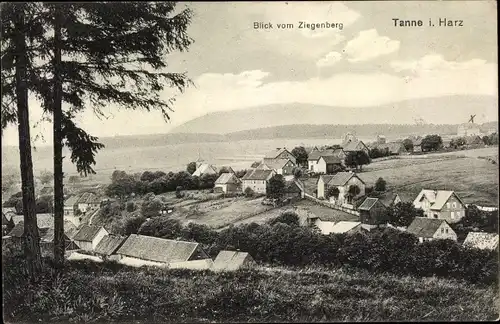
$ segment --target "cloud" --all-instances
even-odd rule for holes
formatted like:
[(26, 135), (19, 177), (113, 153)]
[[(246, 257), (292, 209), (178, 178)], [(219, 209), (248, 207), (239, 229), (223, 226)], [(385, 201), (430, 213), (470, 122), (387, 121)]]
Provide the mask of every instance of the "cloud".
[(347, 43), (344, 49), (345, 54), (350, 57), (347, 59), (351, 62), (358, 62), (370, 60), (380, 56), (389, 54), (398, 51), (400, 46), (400, 42), (396, 40), (392, 40), (388, 37), (378, 35), (376, 28), (359, 32), (358, 36)]
[(322, 58), (317, 61), (316, 65), (319, 67), (326, 67), (331, 66), (335, 64), (340, 61), (342, 57), (340, 53), (334, 51), (327, 54)]
[(443, 70), (461, 70), (468, 69), (481, 66), (486, 64), (486, 60), (478, 59), (474, 59), (467, 61), (460, 62), (448, 61), (445, 60), (442, 55), (436, 54), (431, 54), (424, 56), (418, 60), (400, 61), (394, 61), (389, 64), (395, 71), (399, 72), (408, 70), (414, 73), (426, 73), (430, 71)]

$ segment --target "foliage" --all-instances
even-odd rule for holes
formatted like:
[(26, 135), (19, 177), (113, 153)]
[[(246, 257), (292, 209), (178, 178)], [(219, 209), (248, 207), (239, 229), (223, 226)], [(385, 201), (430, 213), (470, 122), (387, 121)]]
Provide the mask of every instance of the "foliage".
[(405, 148), (408, 152), (412, 152), (413, 150), (413, 141), (411, 139), (407, 138), (405, 139), (404, 139), (402, 143)]
[(381, 192), (386, 190), (386, 187), (387, 183), (382, 177), (378, 178), (375, 184), (375, 190), (377, 191), (381, 191)]
[(246, 187), (248, 188), (245, 188), (244, 193), (247, 198), (250, 198), (255, 196), (255, 194), (254, 189), (253, 191), (250, 187)]
[(459, 148), (466, 145), (467, 143), (466, 139), (462, 137), (459, 137), (451, 139), (450, 143), (450, 147), (455, 148)]
[(53, 181), (54, 177), (53, 173), (47, 170), (43, 170), (45, 171), (42, 171), (39, 177), (41, 183), (45, 185), (45, 184), (49, 184)]
[(383, 157), (390, 156), (390, 151), (387, 147), (382, 149), (377, 147), (376, 147), (369, 149), (369, 157), (372, 158), (378, 158)]
[(53, 211), (53, 196), (49, 195), (43, 195), (45, 196), (41, 196), (36, 199), (36, 213), (52, 213)]
[(356, 151), (352, 152), (349, 152), (346, 154), (345, 163), (346, 166), (351, 167), (362, 170), (362, 166), (370, 163), (371, 162), (370, 157), (365, 151)]
[(415, 218), (416, 217), (423, 217), (423, 211), (414, 207), (413, 203), (409, 202), (400, 202), (395, 205), (389, 206), (387, 210), (389, 221), (389, 223), (395, 226), (402, 226), (406, 227), (410, 225)]
[(437, 135), (426, 135), (422, 140), (421, 144), (422, 150), (423, 152), (440, 150), (443, 146), (443, 144), (441, 136)]
[(181, 224), (178, 220), (171, 219), (166, 217), (154, 217), (147, 221), (142, 224), (138, 230), (138, 234), (157, 237), (167, 239), (176, 239), (183, 236), (183, 228)]
[(293, 226), (298, 226), (300, 225), (299, 221), (299, 217), (296, 212), (290, 211), (286, 211), (282, 213), (279, 216), (272, 219), (267, 222), (270, 226), (280, 223)]
[(133, 217), (126, 220), (124, 226), (124, 234), (127, 235), (133, 234), (137, 234), (141, 226), (146, 220), (146, 218), (139, 216), (137, 217)]
[(292, 172), (295, 178), (298, 179), (302, 177), (303, 173), (302, 169), (299, 167), (294, 167)]
[(132, 212), (136, 210), (136, 206), (134, 202), (132, 201), (128, 201), (126, 205), (126, 211), (128, 212)]
[(348, 190), (348, 194), (352, 196), (350, 197), (354, 197), (360, 194), (361, 193), (361, 189), (356, 185), (350, 185)]
[(80, 181), (80, 177), (75, 175), (71, 175), (73, 176), (69, 176), (68, 181), (70, 183), (78, 183)]
[(469, 232), (476, 232), (478, 231), (492, 233), (498, 233), (499, 228), (498, 224), (499, 222), (498, 211), (483, 211), (479, 209), (474, 205), (469, 205), (466, 209), (465, 216), (459, 222), (451, 224), (450, 225), (456, 233), (459, 241), (463, 241)]
[(145, 218), (156, 217), (161, 214), (160, 213), (161, 210), (163, 206), (163, 203), (160, 198), (152, 198), (154, 199), (144, 201), (142, 204), (141, 209), (141, 215)]
[(337, 199), (340, 193), (339, 189), (335, 186), (331, 186), (333, 187), (329, 187), (326, 192), (325, 198), (328, 199), (331, 197), (335, 197), (333, 198)]
[(196, 162), (191, 162), (186, 166), (186, 170), (189, 174), (193, 174), (196, 171), (197, 167), (197, 166)]
[(297, 164), (300, 165), (304, 166), (305, 164), (307, 167), (308, 155), (308, 154), (306, 150), (303, 146), (297, 146), (299, 147), (295, 147), (291, 152), (291, 153), (296, 159)]
[(240, 270), (233, 272), (216, 272), (145, 267), (137, 268), (124, 266), (114, 262), (94, 263), (90, 261), (70, 261), (64, 275), (54, 276), (48, 259), (45, 263), (42, 280), (36, 285), (29, 284), (19, 266), (25, 261), (20, 257), (8, 257), (4, 263), (4, 315), (6, 322), (44, 323), (53, 322), (157, 322), (159, 317), (164, 322), (294, 322), (409, 322), (422, 318), (431, 321), (489, 321), (498, 317), (495, 299), (498, 294), (494, 287), (484, 287), (456, 280), (389, 275), (351, 269), (341, 269), (334, 271), (320, 267), (304, 269), (288, 268), (273, 268), (271, 272), (261, 268)]
[(269, 181), (267, 186), (266, 189), (266, 194), (268, 198), (278, 199), (282, 198), (285, 192), (285, 181), (283, 176), (279, 174), (275, 174)]

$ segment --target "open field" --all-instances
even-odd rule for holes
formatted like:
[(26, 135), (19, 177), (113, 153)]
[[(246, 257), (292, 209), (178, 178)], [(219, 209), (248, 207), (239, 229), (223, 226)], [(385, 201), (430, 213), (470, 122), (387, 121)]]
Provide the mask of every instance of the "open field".
[[(430, 155), (426, 158), (410, 159), (393, 159), (376, 162), (363, 167), (363, 171), (359, 173), (360, 178), (364, 180), (368, 186), (373, 186), (378, 178), (382, 177), (387, 181), (388, 191), (397, 192), (405, 200), (413, 200), (422, 188), (444, 189), (456, 191), (463, 199), (466, 204), (476, 204), (484, 206), (498, 206), (498, 164), (494, 164), (487, 160), (479, 157), (491, 157), (498, 160), (497, 147), (453, 152), (437, 155)], [(316, 188), (317, 177), (304, 180), (307, 192), (311, 195)]]
[(20, 274), (16, 263), (8, 265), (4, 263), (5, 296), (4, 305), (5, 319), (10, 322), (46, 322), (50, 321), (69, 322), (112, 321), (142, 323), (159, 322), (249, 322), (376, 321), (464, 321), (493, 320), (498, 317), (497, 302), (497, 292), (494, 288), (469, 284), (462, 281), (432, 278), (401, 277), (351, 269), (325, 270), (320, 268), (304, 269), (258, 267), (253, 269), (224, 273), (216, 273), (209, 271), (172, 270), (148, 268), (128, 268), (123, 266), (108, 264), (97, 265), (90, 262), (68, 262), (68, 269), (61, 278), (54, 279), (47, 268), (40, 283), (33, 286), (27, 283), (24, 275)]

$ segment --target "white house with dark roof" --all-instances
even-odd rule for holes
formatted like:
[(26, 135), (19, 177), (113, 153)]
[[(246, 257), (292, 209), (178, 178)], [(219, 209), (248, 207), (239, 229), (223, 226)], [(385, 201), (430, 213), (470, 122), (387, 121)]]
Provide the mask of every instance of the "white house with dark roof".
[(119, 262), (131, 266), (138, 266), (149, 265), (154, 266), (167, 267), (171, 264), (175, 263), (206, 259), (211, 259), (198, 243), (194, 242), (181, 241), (165, 239), (135, 234), (131, 234), (120, 247), (116, 253), (120, 258)]
[(80, 249), (88, 251), (94, 251), (96, 247), (103, 238), (109, 234), (105, 228), (101, 226), (97, 226), (83, 225), (73, 237), (73, 241), (77, 244)]
[(498, 249), (499, 245), (499, 234), (497, 233), (472, 232), (469, 232), (466, 238), (463, 243), (463, 246), (468, 247), (487, 250), (493, 250)]
[[(326, 198), (327, 193), (330, 188), (335, 187), (338, 189), (339, 193), (338, 197), (329, 197), (330, 202), (340, 205), (350, 204), (352, 201), (354, 199), (365, 195), (365, 191), (366, 185), (364, 181), (354, 172), (339, 172), (334, 175), (321, 175), (318, 180), (317, 185), (317, 198)], [(360, 190), (359, 194), (355, 196), (349, 195), (349, 190), (350, 186), (357, 186)]]
[(261, 170), (256, 169), (250, 170), (242, 177), (242, 189), (244, 192), (246, 188), (252, 189), (255, 193), (264, 194), (266, 193), (268, 181), (277, 173), (273, 170)]
[(214, 191), (221, 191), (224, 193), (232, 193), (241, 192), (242, 181), (233, 173), (222, 173), (219, 177), (215, 182), (214, 187)]
[(320, 158), (324, 156), (325, 157), (332, 156), (337, 158), (343, 163), (346, 156), (345, 152), (341, 149), (332, 149), (320, 150), (316, 148), (311, 151), (308, 156), (308, 170), (317, 173), (326, 173), (326, 167), (321, 167), (321, 169), (318, 169), (318, 163)]
[(406, 232), (410, 233), (418, 237), (419, 242), (430, 241), (438, 239), (449, 239), (457, 242), (457, 235), (445, 220), (441, 219), (434, 219), (423, 217), (416, 217), (407, 229)]
[(454, 223), (465, 217), (466, 206), (459, 196), (454, 191), (440, 190), (433, 190), (423, 189), (418, 195), (413, 202), (415, 208), (424, 210), (425, 217), (437, 219), (443, 219), (450, 223)]
[(316, 171), (314, 172), (325, 174), (332, 174), (338, 171), (344, 166), (344, 160), (336, 156), (330, 155), (326, 156), (321, 156), (318, 160), (316, 164)]

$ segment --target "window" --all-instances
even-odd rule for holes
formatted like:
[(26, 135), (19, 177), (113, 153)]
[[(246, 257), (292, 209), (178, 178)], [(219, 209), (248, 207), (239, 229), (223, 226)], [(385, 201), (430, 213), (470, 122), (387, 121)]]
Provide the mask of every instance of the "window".
[(456, 208), (456, 202), (453, 202), (452, 207), (455, 208)]
[(446, 228), (445, 231), (448, 235), (448, 228)]
[(455, 216), (453, 210), (451, 213), (451, 219), (452, 219), (456, 218), (453, 216)]
[(438, 214), (434, 214), (434, 218), (437, 219), (438, 219)]
[(441, 232), (443, 235), (444, 231), (444, 228), (441, 228)]

